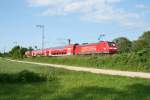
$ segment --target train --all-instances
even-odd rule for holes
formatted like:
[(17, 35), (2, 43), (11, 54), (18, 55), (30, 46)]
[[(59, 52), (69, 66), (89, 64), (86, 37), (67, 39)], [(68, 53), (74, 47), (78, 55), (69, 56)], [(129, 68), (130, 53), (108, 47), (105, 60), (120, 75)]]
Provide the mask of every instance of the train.
[(28, 57), (44, 56), (63, 56), (78, 55), (84, 55), (99, 54), (113, 54), (117, 53), (118, 49), (115, 43), (113, 42), (103, 41), (101, 41), (97, 43), (92, 43), (76, 44), (70, 44), (65, 46), (59, 47), (55, 47), (49, 48), (38, 50), (34, 50), (25, 52), (25, 56)]

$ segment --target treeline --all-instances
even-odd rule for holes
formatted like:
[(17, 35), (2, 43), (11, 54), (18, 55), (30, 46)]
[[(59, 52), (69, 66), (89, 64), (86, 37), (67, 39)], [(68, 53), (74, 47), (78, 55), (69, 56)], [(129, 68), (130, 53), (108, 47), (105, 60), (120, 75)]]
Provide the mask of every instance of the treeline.
[(28, 51), (32, 51), (33, 50), (32, 47), (27, 48), (19, 46), (17, 46), (13, 47), (10, 51), (9, 54), (12, 58), (17, 59), (24, 58), (25, 56), (25, 52)]
[(142, 36), (140, 36), (137, 40), (131, 41), (127, 38), (125, 37), (120, 37), (113, 40), (117, 45), (118, 49), (118, 52), (121, 53), (127, 53), (134, 52), (138, 52), (142, 50), (148, 50), (150, 47), (150, 31), (146, 31), (148, 32), (144, 32)]
[(32, 51), (33, 50), (32, 47), (26, 48), (27, 47), (22, 47), (18, 45), (14, 47), (8, 52), (2, 53), (0, 53), (0, 57), (10, 57), (14, 59), (21, 59), (25, 57), (25, 52), (28, 51)]
[(6, 53), (1, 53), (0, 51), (0, 57), (9, 57), (9, 53), (5, 52)]

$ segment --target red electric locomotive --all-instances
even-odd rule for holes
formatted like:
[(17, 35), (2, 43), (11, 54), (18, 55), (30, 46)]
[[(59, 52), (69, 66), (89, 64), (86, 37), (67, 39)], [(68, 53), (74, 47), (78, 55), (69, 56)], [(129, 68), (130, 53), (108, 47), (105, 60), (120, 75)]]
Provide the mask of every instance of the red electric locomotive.
[(98, 43), (87, 44), (79, 45), (76, 47), (76, 49), (75, 53), (78, 54), (100, 54), (104, 53), (113, 54), (117, 52), (117, 48), (115, 43), (114, 42), (110, 42), (102, 41)]
[(113, 42), (102, 41), (98, 43), (84, 44), (80, 45), (78, 44), (70, 45), (62, 47), (49, 48), (41, 50), (38, 50), (28, 51), (24, 54), (28, 57), (33, 56), (59, 56), (74, 55), (79, 55), (94, 54), (105, 54), (103, 53), (107, 54), (105, 53), (109, 54), (113, 54), (117, 52), (117, 48), (115, 43)]

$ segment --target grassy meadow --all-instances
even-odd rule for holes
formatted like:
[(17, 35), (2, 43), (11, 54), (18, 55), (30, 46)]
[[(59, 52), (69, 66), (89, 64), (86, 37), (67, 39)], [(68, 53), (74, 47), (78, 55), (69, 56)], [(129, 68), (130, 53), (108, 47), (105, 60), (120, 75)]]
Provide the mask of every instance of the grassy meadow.
[(79, 72), (69, 71), (61, 69), (57, 69), (49, 67), (43, 66), (24, 64), (12, 62), (9, 62), (3, 59), (0, 59), (0, 73), (11, 74), (17, 73), (23, 71), (23, 70), (27, 70), (38, 73), (39, 74), (45, 75), (49, 78), (54, 77), (56, 78), (53, 80), (48, 80), (44, 82), (23, 83), (17, 82), (19, 83), (5, 83), (5, 84), (0, 82), (0, 100), (150, 100), (150, 79), (132, 78), (115, 76), (103, 75), (92, 74), (84, 72)]

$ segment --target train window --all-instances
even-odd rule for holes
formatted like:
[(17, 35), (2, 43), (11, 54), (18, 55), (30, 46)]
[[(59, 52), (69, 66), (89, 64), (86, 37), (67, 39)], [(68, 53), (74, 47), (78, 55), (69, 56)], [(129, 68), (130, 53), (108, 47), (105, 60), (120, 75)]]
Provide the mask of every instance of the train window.
[(108, 42), (108, 45), (114, 47), (117, 45), (113, 42)]

